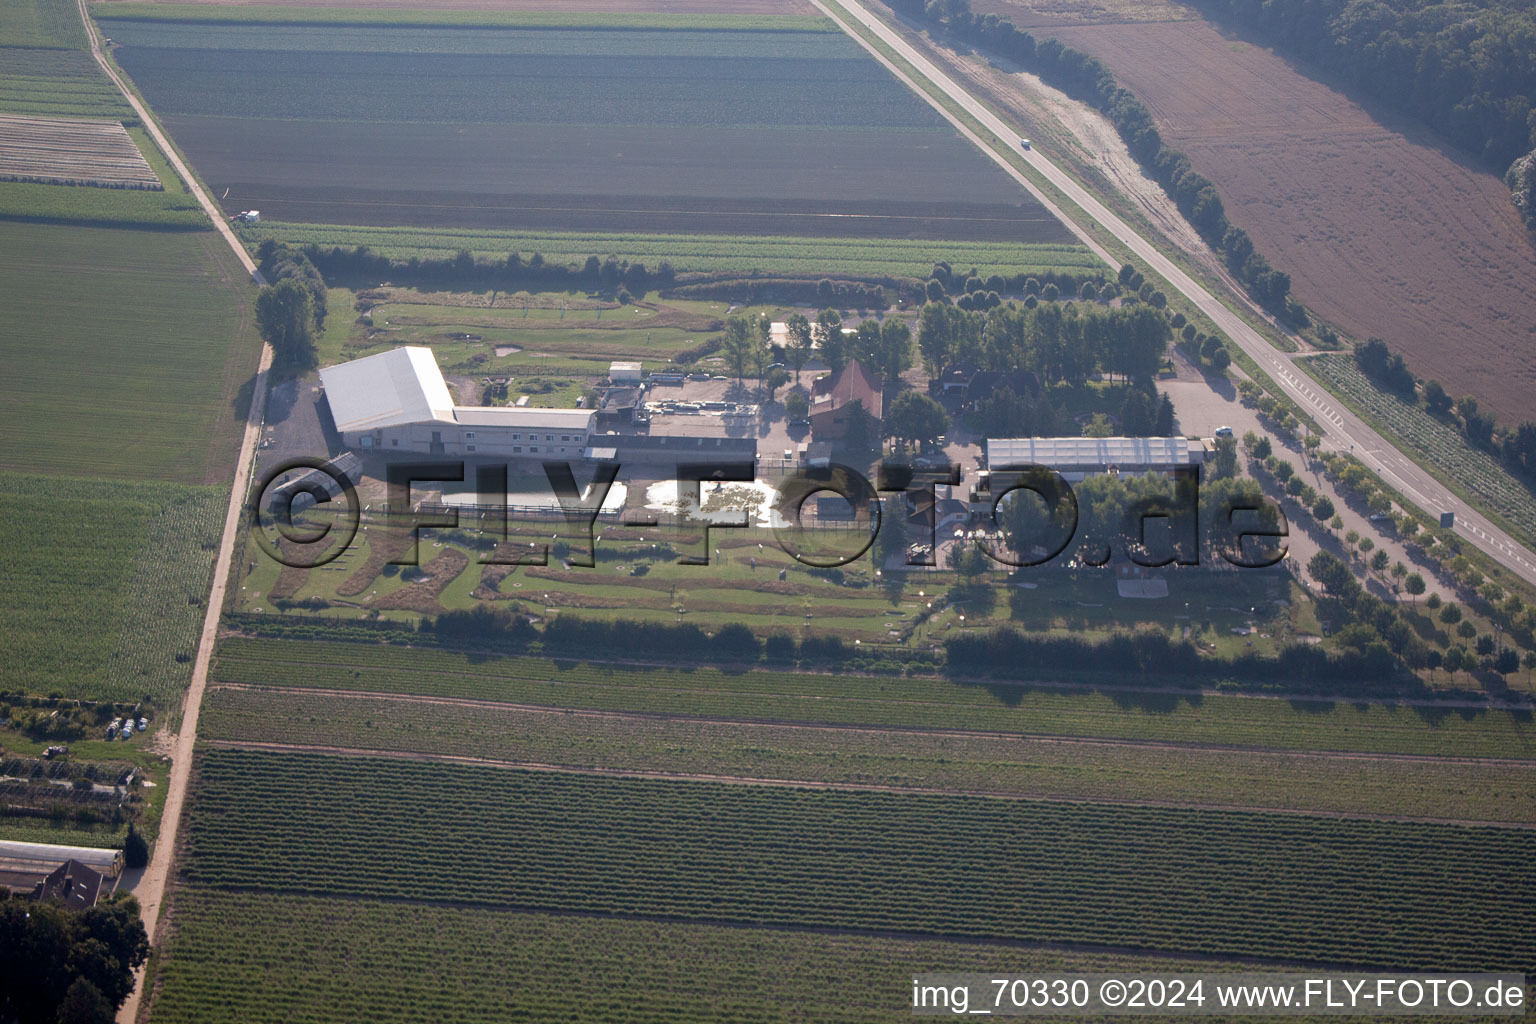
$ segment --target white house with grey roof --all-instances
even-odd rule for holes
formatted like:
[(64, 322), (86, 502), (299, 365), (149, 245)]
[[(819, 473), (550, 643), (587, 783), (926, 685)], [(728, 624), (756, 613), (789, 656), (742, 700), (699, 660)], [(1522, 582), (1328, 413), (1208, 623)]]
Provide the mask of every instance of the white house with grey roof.
[(345, 446), (367, 452), (473, 457), (581, 458), (592, 435), (595, 414), (592, 410), (456, 406), (430, 349), (412, 346), (398, 348), (319, 370), (320, 378), (335, 424)]

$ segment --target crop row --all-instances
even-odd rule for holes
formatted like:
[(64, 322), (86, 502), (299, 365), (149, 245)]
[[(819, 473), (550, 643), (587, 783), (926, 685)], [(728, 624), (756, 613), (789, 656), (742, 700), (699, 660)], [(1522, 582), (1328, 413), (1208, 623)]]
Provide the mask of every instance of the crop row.
[(1038, 942), (1079, 942), (1228, 955), (1260, 955), (1408, 968), (1529, 970), (1536, 967), (1536, 940), (1525, 925), (1536, 906), (1536, 876), (1525, 831), (1238, 813), (634, 780), (474, 767), (215, 750), (204, 754), (183, 875), (195, 885), (728, 921), (763, 925), (890, 930)]
[[(288, 51), (334, 53), (396, 53), (482, 56), (627, 58), (640, 56), (676, 59), (724, 58), (739, 60), (768, 60), (785, 56), (805, 58), (859, 60), (859, 49), (838, 33), (819, 31), (830, 22), (774, 22), (792, 31), (767, 33), (753, 30), (753, 20), (730, 19), (740, 31), (674, 29), (669, 31), (627, 29), (620, 24), (604, 24), (598, 32), (581, 25), (496, 29), (468, 32), (449, 27), (403, 27), (336, 25), (329, 28), (308, 24), (220, 25), (200, 18), (145, 21), (116, 17), (117, 2), (99, 22), (119, 46), (142, 46), (197, 50)], [(616, 23), (623, 16), (605, 15)]]
[(33, 50), (0, 46), (0, 111), (58, 116), (129, 118), (133, 112), (121, 95), (102, 73), (88, 53), (48, 49)]
[(1446, 476), (1464, 485), (1486, 508), (1508, 522), (1525, 544), (1536, 542), (1536, 495), (1487, 454), (1471, 445), (1458, 430), (1433, 418), (1429, 413), (1380, 390), (1359, 369), (1350, 355), (1321, 356), (1310, 362), (1324, 380), (1391, 433), (1402, 440)]
[(83, 49), (88, 45), (77, 7), (69, 0), (8, 0), (0, 9), (0, 39), (6, 47), (70, 48)]
[[(619, 1020), (641, 1024), (781, 1022), (827, 1019), (850, 1022), (888, 1022), (909, 1008), (909, 975), (929, 971), (1000, 970), (1009, 972), (1187, 970), (1188, 964), (1116, 956), (883, 937), (458, 908), (190, 888), (178, 892), (171, 910), (172, 933), (158, 963), (152, 1019), (167, 1024), (404, 1024), (421, 1020), (467, 1022)], [(1206, 969), (1241, 969), (1236, 965), (1205, 965)]]
[(334, 33), (320, 33), (319, 26), (330, 25), (343, 32), (364, 28), (383, 36), (391, 27), (408, 26), (412, 35), (429, 33), (433, 28), (532, 29), (592, 29), (627, 34), (633, 31), (686, 33), (703, 31), (729, 34), (754, 33), (837, 33), (835, 23), (818, 15), (749, 14), (694, 12), (665, 13), (637, 10), (580, 11), (475, 9), (464, 10), (385, 8), (343, 3), (333, 6), (230, 5), (217, 3), (93, 2), (99, 23), (114, 30), (114, 37), (131, 23), (146, 22), (151, 31), (175, 27), (203, 30), (213, 38), (230, 33), (244, 23), (268, 34), (296, 30), (319, 35), (331, 46)]
[(588, 255), (613, 253), (654, 267), (667, 260), (679, 271), (758, 271), (771, 275), (846, 275), (866, 277), (927, 277), (934, 263), (942, 259), (961, 269), (978, 268), (983, 275), (1100, 269), (1101, 263), (1085, 247), (1042, 243), (1007, 245), (986, 242), (841, 239), (692, 235), (655, 235), (471, 231), (298, 224), (265, 221), (241, 231), (251, 245), (268, 238), (288, 243), (353, 248), (361, 244), (390, 258), (440, 258), (466, 249), (480, 259), (503, 258), (508, 252), (539, 253), (552, 263), (583, 261)]
[(1020, 733), (1247, 745), (1288, 749), (1374, 751), (1490, 757), (1533, 757), (1525, 716), (1500, 711), (1441, 713), (1426, 707), (1277, 700), (1227, 695), (1096, 693), (1047, 687), (970, 685), (942, 679), (758, 670), (746, 674), (710, 668), (641, 667), (535, 658), (471, 656), (454, 652), (377, 645), (231, 637), (220, 643), (214, 679), (258, 686), (291, 686), (482, 699), (559, 707), (661, 712), (737, 718), (989, 730)]
[(671, 772), (1076, 799), (1123, 800), (1536, 823), (1536, 764), (1434, 760), (1188, 749), (1172, 744), (1070, 743), (1017, 736), (938, 734), (908, 730), (830, 729), (688, 719), (574, 714), (503, 707), (217, 688), (204, 701), (199, 733), (207, 738), (472, 756), (591, 769)]
[(219, 529), (223, 497), (217, 488), (189, 488), (4, 474), (0, 498), (0, 538), (8, 552), (8, 598), (0, 607), (0, 659), (6, 666), (6, 684), (28, 692), (131, 700), (150, 695), (164, 706), (173, 704), (186, 684)]
[(917, 142), (910, 133), (925, 132), (943, 144), (954, 136), (945, 124), (872, 61), (843, 59), (615, 56), (522, 56), (495, 54), (348, 53), (283, 50), (194, 49), (148, 45), (118, 47), (116, 57), (162, 114), (484, 125), (573, 125), (783, 128), (827, 134), (826, 145), (835, 149), (841, 130), (890, 132), (890, 160), (899, 163), (904, 146)]

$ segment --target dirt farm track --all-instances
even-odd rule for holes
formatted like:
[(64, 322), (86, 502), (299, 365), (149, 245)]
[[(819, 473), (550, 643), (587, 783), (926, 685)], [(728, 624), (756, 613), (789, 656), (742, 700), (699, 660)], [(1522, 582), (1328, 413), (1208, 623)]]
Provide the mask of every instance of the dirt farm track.
[(1379, 123), (1343, 94), (1305, 76), (1268, 50), (1228, 37), (1202, 21), (1083, 26), (1050, 30), (1064, 42), (1099, 56), (1149, 107), (1166, 139), (1187, 153), (1196, 168), (1217, 183), (1233, 221), (1249, 231), (1258, 249), (1293, 276), (1293, 289), (1301, 300), (1355, 337), (1379, 336), (1404, 353), (1418, 375), (1439, 378), (1454, 395), (1473, 393), (1507, 422), (1532, 418), (1529, 400), (1536, 383), (1536, 256), (1501, 181), (1413, 129)]

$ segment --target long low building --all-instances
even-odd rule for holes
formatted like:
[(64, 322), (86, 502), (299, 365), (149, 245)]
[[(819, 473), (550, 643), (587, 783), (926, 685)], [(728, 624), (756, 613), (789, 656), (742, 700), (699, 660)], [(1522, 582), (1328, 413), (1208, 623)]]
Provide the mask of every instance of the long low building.
[(1033, 465), (1053, 469), (1069, 482), (1079, 481), (1089, 476), (1110, 473), (1129, 475), (1159, 474), (1168, 475), (1203, 464), (1206, 452), (1201, 440), (1182, 437), (1117, 437), (1099, 438), (1077, 437), (990, 439), (986, 445), (986, 462), (990, 472)]
[(592, 410), (469, 406), (456, 405), (431, 351), (422, 347), (403, 347), (322, 369), (319, 374), (335, 425), (345, 446), (362, 451), (466, 457), (486, 456), (540, 459), (581, 456), (591, 437), (595, 416)]
[(14, 894), (25, 896), (38, 896), (49, 881), (55, 883), (51, 894), (67, 900), (83, 895), (92, 875), (96, 876), (86, 906), (94, 903), (97, 893), (103, 888), (110, 892), (114, 884), (106, 884), (102, 879), (116, 879), (124, 867), (122, 850), (67, 846), (7, 840), (0, 840), (0, 884)]

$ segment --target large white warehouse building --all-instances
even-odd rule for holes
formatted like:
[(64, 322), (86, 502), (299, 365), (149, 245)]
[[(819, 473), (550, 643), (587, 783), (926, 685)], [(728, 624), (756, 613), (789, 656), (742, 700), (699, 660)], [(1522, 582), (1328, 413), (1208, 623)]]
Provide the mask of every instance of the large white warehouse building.
[(409, 454), (545, 458), (582, 458), (592, 435), (595, 412), (588, 410), (456, 406), (431, 351), (423, 347), (403, 347), (319, 370), (321, 382), (343, 445), (357, 450)]

